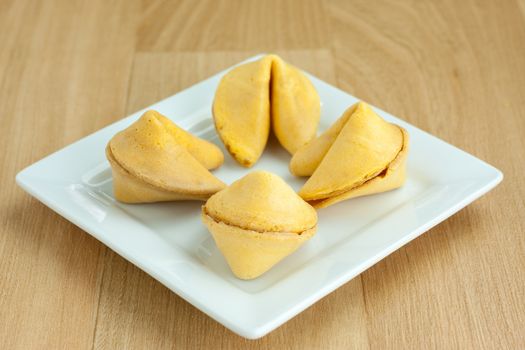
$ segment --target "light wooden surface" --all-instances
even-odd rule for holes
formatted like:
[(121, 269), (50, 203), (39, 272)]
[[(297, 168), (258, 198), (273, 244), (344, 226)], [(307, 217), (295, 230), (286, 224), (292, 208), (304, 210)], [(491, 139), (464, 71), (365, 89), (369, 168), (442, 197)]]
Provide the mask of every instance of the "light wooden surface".
[[(158, 2), (127, 0), (58, 1), (4, 0), (0, 3), (0, 349), (174, 348), (259, 348), (263, 349), (434, 348), (525, 348), (525, 39), (525, 1), (318, 1), (170, 1)], [(293, 63), (495, 165), (505, 173), (505, 180), (498, 188), (357, 277), (269, 335), (257, 341), (248, 341), (231, 333), (110, 250), (15, 186), (14, 175), (27, 165), (100, 128), (204, 78), (252, 54), (264, 51), (278, 52)]]

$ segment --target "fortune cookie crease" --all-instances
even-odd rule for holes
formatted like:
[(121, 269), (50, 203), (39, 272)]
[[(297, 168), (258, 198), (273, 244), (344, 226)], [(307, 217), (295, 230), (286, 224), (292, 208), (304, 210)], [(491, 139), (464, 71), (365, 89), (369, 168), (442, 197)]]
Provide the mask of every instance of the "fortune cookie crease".
[(255, 171), (236, 181), (232, 185), (210, 197), (202, 208), (202, 220), (207, 227), (234, 274), (241, 279), (253, 279), (264, 273), (281, 260), (292, 253), (315, 234), (317, 227), (317, 215), (315, 210), (303, 200), (279, 176), (263, 171)]
[(178, 144), (182, 146), (200, 163), (207, 169), (210, 170), (216, 169), (222, 165), (224, 161), (224, 156), (221, 150), (214, 144), (195, 136), (179, 127), (169, 119), (158, 112), (153, 110), (149, 110), (144, 114), (155, 118), (161, 122), (169, 133), (174, 137)]
[(116, 134), (109, 142), (106, 148), (106, 155), (111, 165), (113, 177), (113, 187), (115, 198), (123, 203), (144, 203), (164, 201), (187, 200), (205, 200), (215, 193), (226, 187), (224, 183), (211, 174), (207, 168), (215, 168), (221, 165), (223, 161), (222, 152), (215, 145), (194, 136), (179, 128), (167, 118), (154, 111), (147, 111), (135, 122), (127, 128)]
[(280, 144), (292, 155), (301, 147), (314, 138), (315, 138), (320, 118), (320, 97), (308, 78), (301, 71), (274, 55), (272, 67), (271, 102), (271, 119), (272, 129)]
[(407, 132), (399, 126), (387, 122), (379, 117), (366, 103), (360, 102), (351, 107), (323, 134), (296, 152), (290, 163), (290, 170), (293, 174), (301, 176), (311, 176), (298, 193), (306, 201), (316, 208), (326, 207), (346, 199), (388, 191), (402, 186), (406, 177), (406, 163), (409, 137)]
[(289, 169), (292, 174), (296, 176), (311, 176), (319, 165), (339, 134), (351, 115), (355, 112), (358, 105), (357, 103), (346, 110), (340, 118), (334, 123), (325, 132), (302, 147), (294, 154), (289, 164)]
[(216, 129), (227, 150), (237, 162), (246, 167), (250, 167), (257, 162), (265, 148), (271, 126), (275, 135), (282, 146), (291, 154), (315, 137), (320, 116), (320, 99), (315, 89), (307, 77), (299, 70), (275, 55), (268, 55), (257, 61), (245, 63), (234, 68), (222, 78), (216, 91), (212, 109)]

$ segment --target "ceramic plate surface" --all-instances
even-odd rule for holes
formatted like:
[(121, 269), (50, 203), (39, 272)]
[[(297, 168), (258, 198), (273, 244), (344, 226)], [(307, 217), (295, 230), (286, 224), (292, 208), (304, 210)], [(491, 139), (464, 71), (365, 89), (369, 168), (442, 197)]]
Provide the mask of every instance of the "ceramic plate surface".
[[(461, 209), (497, 185), (503, 177), (499, 170), (387, 113), (376, 109), (382, 117), (403, 127), (409, 132), (411, 141), (407, 172), (407, 182), (401, 189), (381, 194), (349, 200), (319, 211), (319, 226), (316, 236), (260, 278), (250, 281), (235, 279), (200, 219), (201, 202), (180, 202), (142, 205), (127, 205), (116, 202), (113, 197), (111, 172), (103, 150), (112, 136), (135, 121), (145, 110), (140, 111), (70, 145), (21, 171), (16, 180), (26, 191), (159, 281), (174, 292), (228, 328), (242, 336), (253, 339), (265, 335), (397, 249)], [(256, 169), (263, 169), (281, 175), (295, 190), (299, 189), (305, 180), (293, 177), (288, 170), (289, 154), (272, 139), (259, 162), (251, 170), (238, 166), (224, 149), (215, 132), (211, 115), (211, 108), (214, 92), (224, 71), (147, 108), (159, 111), (187, 130), (220, 146), (225, 155), (225, 164), (213, 173), (228, 184)], [(356, 98), (310, 75), (322, 101), (321, 131), (329, 127)]]

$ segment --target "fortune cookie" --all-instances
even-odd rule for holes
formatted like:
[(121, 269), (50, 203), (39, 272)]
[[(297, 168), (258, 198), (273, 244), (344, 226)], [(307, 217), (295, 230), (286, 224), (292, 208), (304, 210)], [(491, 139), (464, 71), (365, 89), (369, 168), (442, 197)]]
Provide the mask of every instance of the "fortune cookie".
[(142, 203), (181, 200), (205, 200), (215, 193), (226, 187), (224, 183), (211, 174), (207, 169), (218, 167), (223, 161), (223, 154), (215, 145), (194, 136), (179, 128), (167, 118), (154, 111), (147, 111), (135, 122), (124, 130), (116, 134), (109, 142), (106, 148), (106, 155), (112, 169), (114, 194), (116, 199), (125, 203)]
[(346, 199), (382, 192), (401, 187), (406, 179), (406, 162), (408, 151), (408, 134), (402, 127), (387, 122), (379, 117), (366, 103), (360, 102), (351, 107), (323, 134), (296, 152), (290, 163), (290, 169), (293, 174), (304, 176), (311, 175), (299, 192), (300, 196), (314, 207), (319, 208), (325, 207)]
[(241, 279), (252, 279), (261, 275), (285, 257), (291, 254), (315, 234), (317, 227), (317, 215), (315, 210), (298, 196), (281, 178), (274, 174), (262, 171), (257, 171), (249, 174), (235, 182), (230, 186), (212, 196), (202, 208), (202, 220), (207, 227), (234, 274)]
[(257, 61), (243, 64), (232, 69), (222, 78), (216, 91), (213, 106), (213, 115), (217, 132), (229, 153), (243, 166), (250, 167), (255, 164), (263, 152), (267, 142), (271, 125), (274, 133), (282, 146), (291, 154), (315, 137), (320, 116), (320, 99), (315, 89), (307, 77), (299, 70), (275, 55), (268, 55)]

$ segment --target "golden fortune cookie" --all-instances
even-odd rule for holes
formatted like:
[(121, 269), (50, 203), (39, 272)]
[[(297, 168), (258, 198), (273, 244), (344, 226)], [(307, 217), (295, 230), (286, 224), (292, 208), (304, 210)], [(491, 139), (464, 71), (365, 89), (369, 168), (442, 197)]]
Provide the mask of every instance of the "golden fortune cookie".
[(308, 144), (298, 151), (291, 160), (290, 167), (291, 172), (297, 175), (312, 175), (299, 192), (300, 196), (316, 208), (326, 207), (346, 199), (387, 191), (401, 187), (405, 183), (409, 136), (407, 132), (399, 126), (387, 122), (380, 117), (365, 102), (359, 102), (348, 109), (337, 122), (319, 137)]
[(224, 183), (211, 174), (206, 167), (213, 168), (218, 167), (223, 161), (222, 153), (215, 145), (194, 136), (181, 129), (168, 119), (154, 111), (148, 111), (129, 127), (115, 135), (109, 142), (106, 148), (106, 155), (112, 169), (114, 194), (116, 199), (125, 203), (143, 203), (182, 200), (205, 200), (215, 193), (226, 187)]
[(317, 227), (317, 215), (315, 209), (303, 200), (278, 176), (268, 172), (255, 171), (236, 181), (230, 186), (212, 196), (202, 208), (202, 220), (212, 235), (219, 249), (225, 258), (235, 276), (241, 279), (253, 279), (264, 273), (281, 260), (292, 253), (315, 234)]
[(246, 167), (250, 167), (257, 162), (265, 148), (268, 138), (271, 124), (274, 133), (282, 146), (291, 154), (315, 137), (320, 116), (320, 99), (315, 89), (307, 77), (299, 70), (275, 55), (268, 55), (257, 61), (243, 64), (232, 69), (222, 78), (216, 91), (213, 106), (213, 113), (216, 129), (227, 150), (240, 164)]

